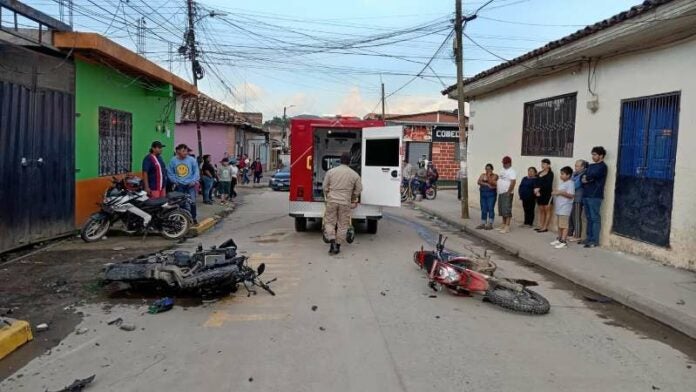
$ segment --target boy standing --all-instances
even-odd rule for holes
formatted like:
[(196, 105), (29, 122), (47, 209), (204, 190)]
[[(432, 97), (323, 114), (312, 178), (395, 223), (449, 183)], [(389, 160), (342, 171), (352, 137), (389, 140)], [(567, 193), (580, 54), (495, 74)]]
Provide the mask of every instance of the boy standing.
[(552, 192), (554, 198), (555, 214), (557, 215), (558, 223), (558, 238), (550, 244), (557, 249), (567, 248), (567, 239), (569, 220), (573, 204), (575, 189), (575, 185), (571, 178), (573, 171), (569, 166), (564, 166), (560, 172), (560, 183), (557, 190)]
[(227, 204), (227, 198), (231, 196), (232, 170), (232, 169), (229, 165), (229, 158), (223, 158), (221, 162), (221, 167), (217, 169), (217, 173), (220, 183), (220, 192), (222, 200), (222, 204)]

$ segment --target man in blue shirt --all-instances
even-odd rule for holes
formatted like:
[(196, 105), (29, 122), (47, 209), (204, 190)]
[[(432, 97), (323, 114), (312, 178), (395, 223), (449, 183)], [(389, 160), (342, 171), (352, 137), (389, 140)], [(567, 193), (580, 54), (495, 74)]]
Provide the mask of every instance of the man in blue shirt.
[(167, 175), (166, 165), (161, 155), (162, 150), (165, 146), (159, 141), (154, 141), (151, 145), (150, 153), (144, 158), (142, 165), (144, 189), (150, 198), (158, 198), (165, 197), (166, 193)]
[(606, 151), (603, 147), (597, 146), (592, 149), (592, 157), (593, 163), (588, 166), (585, 173), (581, 179), (583, 191), (583, 205), (585, 209), (587, 220), (587, 237), (584, 248), (592, 248), (598, 246), (601, 227), (601, 219), (600, 214), (601, 206), (604, 196), (604, 190), (607, 174), (607, 166), (604, 162)]
[(186, 144), (181, 144), (176, 147), (176, 154), (171, 160), (167, 168), (168, 178), (174, 185), (174, 191), (185, 193), (190, 196), (190, 202), (187, 209), (189, 210), (193, 218), (195, 224), (197, 224), (196, 195), (196, 185), (200, 178), (199, 168), (195, 158), (189, 156), (189, 148)]

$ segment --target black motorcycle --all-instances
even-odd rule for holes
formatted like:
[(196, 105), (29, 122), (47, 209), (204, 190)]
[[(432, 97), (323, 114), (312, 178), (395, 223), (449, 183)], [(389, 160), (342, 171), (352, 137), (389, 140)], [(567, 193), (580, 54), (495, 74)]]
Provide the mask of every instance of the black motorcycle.
[(150, 199), (142, 187), (142, 180), (137, 177), (125, 177), (120, 180), (114, 177), (111, 185), (105, 192), (100, 211), (91, 215), (81, 230), (80, 236), (86, 242), (92, 242), (100, 239), (106, 234), (113, 224), (119, 221), (123, 222), (126, 232), (133, 233), (142, 233), (157, 232), (170, 239), (178, 239), (185, 236), (192, 224), (193, 220), (189, 212), (183, 207), (189, 203), (189, 196), (183, 193), (171, 192), (165, 198)]
[(272, 295), (276, 294), (268, 285), (276, 279), (264, 283), (259, 277), (265, 272), (265, 264), (261, 263), (256, 270), (250, 267), (246, 256), (237, 255), (237, 246), (233, 240), (229, 239), (219, 246), (206, 250), (200, 244), (195, 252), (177, 251), (170, 253), (156, 253), (140, 257), (124, 262), (107, 265), (104, 271), (104, 283), (120, 282), (127, 283), (133, 286), (162, 286), (182, 291), (217, 291), (224, 290), (235, 291), (238, 285), (242, 283), (249, 295), (255, 294), (254, 286), (260, 287)]

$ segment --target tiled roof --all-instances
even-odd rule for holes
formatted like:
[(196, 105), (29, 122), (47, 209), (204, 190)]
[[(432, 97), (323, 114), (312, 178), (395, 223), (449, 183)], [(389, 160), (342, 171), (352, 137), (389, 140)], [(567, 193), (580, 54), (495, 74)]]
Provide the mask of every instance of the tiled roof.
[[(201, 93), (200, 98), (200, 116), (201, 122), (206, 123), (229, 124), (242, 124), (250, 122), (238, 112), (231, 108)], [(195, 107), (195, 97), (188, 96), (183, 98), (182, 107), (182, 111), (181, 122), (196, 122)]]
[(246, 121), (255, 126), (261, 126), (263, 122), (263, 114), (259, 112), (239, 112), (238, 114), (241, 116), (246, 119)]
[[(563, 46), (591, 35), (619, 24), (627, 20), (637, 17), (657, 8), (675, 0), (647, 0), (642, 3), (627, 10), (602, 21), (586, 27), (560, 39), (550, 42), (544, 46), (482, 72), (472, 77), (465, 80), (464, 85), (469, 84), (505, 69)], [(445, 95), (453, 91), (458, 87), (455, 83), (441, 92)]]

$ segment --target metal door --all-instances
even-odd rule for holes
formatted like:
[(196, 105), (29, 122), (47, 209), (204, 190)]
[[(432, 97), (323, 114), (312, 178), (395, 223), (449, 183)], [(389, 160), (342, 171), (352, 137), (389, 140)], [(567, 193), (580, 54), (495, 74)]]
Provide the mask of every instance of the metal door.
[(0, 137), (0, 145), (2, 149), (0, 156), (0, 199), (4, 205), (0, 209), (0, 252), (74, 231), (74, 100), (72, 92), (74, 88), (74, 69), (70, 59), (45, 55), (12, 45), (0, 44)]
[(432, 160), (431, 159), (431, 143), (427, 142), (408, 142), (407, 157), (408, 162), (417, 168), (418, 163), (421, 159), (424, 154), (428, 161)]
[(369, 205), (399, 207), (401, 203), (400, 195), (401, 173), (400, 165), (401, 159), (401, 143), (403, 132), (403, 126), (389, 126), (387, 127), (377, 127), (363, 128), (362, 137), (362, 160), (361, 179), (363, 187), (361, 195), (361, 203)]
[(613, 225), (613, 231), (618, 234), (664, 247), (669, 246), (677, 140), (680, 93), (671, 93), (662, 95), (622, 101), (621, 123)]

